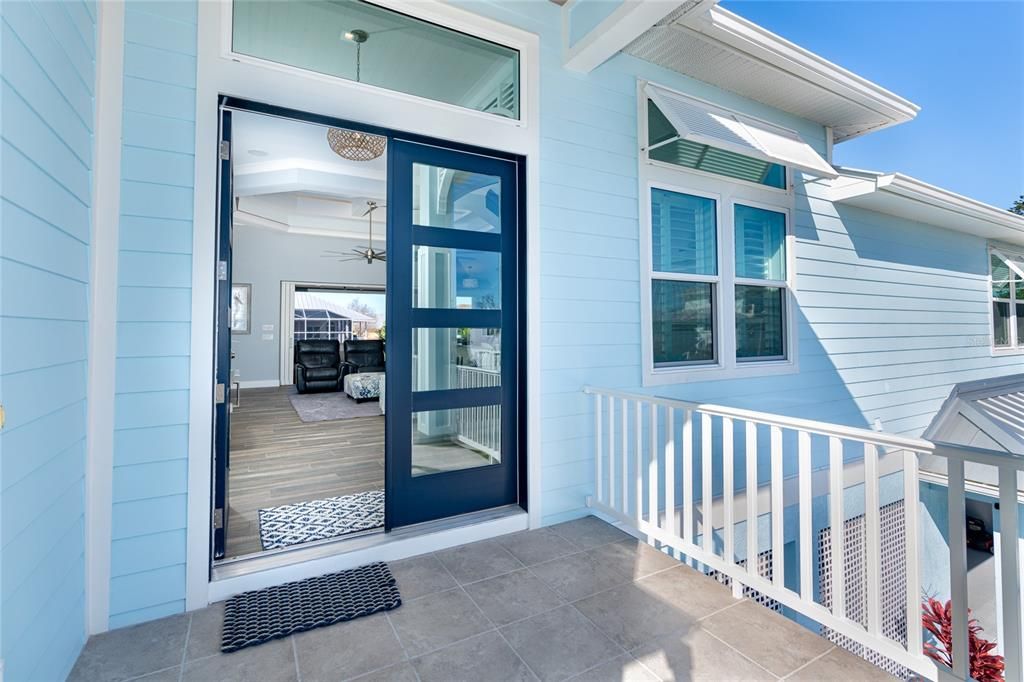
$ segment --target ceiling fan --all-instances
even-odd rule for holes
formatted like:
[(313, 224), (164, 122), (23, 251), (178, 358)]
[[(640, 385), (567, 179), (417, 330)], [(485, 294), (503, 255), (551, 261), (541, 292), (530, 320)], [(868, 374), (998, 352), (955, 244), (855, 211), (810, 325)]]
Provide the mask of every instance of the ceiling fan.
[(367, 201), (368, 208), (362, 215), (362, 217), (368, 217), (369, 223), (369, 227), (368, 246), (361, 248), (356, 248), (349, 251), (327, 251), (320, 257), (329, 258), (334, 258), (341, 262), (349, 262), (361, 260), (365, 260), (367, 264), (372, 264), (374, 260), (386, 261), (386, 250), (375, 250), (373, 247), (373, 212), (381, 207), (375, 201)]

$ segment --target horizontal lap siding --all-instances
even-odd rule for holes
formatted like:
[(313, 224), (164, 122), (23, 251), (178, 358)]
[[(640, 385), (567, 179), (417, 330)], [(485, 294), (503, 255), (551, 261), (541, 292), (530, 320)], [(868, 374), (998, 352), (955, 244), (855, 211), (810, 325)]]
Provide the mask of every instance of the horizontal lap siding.
[(196, 6), (194, 2), (134, 2), (127, 3), (125, 19), (125, 55), (121, 203), (118, 270), (118, 307), (111, 567), (110, 626), (118, 627), (184, 610), (187, 478), (194, 144), (195, 134)]
[(90, 2), (3, 2), (0, 12), (2, 55), (0, 177), (0, 390), (8, 421), (0, 433), (0, 653), (8, 680), (64, 679), (84, 643), (84, 486), (90, 222), (96, 6)]

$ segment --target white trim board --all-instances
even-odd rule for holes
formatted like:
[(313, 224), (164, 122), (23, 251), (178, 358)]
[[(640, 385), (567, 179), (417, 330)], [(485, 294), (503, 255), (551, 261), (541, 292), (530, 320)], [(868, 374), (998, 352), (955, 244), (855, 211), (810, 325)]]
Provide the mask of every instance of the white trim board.
[[(378, 0), (382, 6), (520, 49), (520, 121), (515, 121), (279, 65), (235, 58), (228, 50), (230, 3), (198, 3), (194, 219), (189, 430), (188, 517), (186, 573), (186, 610), (201, 608), (225, 592), (210, 583), (210, 511), (213, 393), (213, 364), (218, 110), (219, 93), (280, 106), (523, 155), (526, 159), (527, 193), (526, 313), (528, 329), (540, 328), (539, 173), (539, 36), (443, 3), (423, 3), (412, 0)], [(530, 332), (527, 343), (527, 373), (526, 444), (528, 475), (529, 527), (538, 527), (541, 521), (540, 440), (540, 334)]]
[[(377, 561), (393, 561), (528, 529), (528, 516), (521, 510), (510, 512), (483, 512), (479, 514), (497, 517), (461, 525), (451, 525), (456, 519), (446, 522), (448, 526), (435, 531), (413, 527), (388, 535), (380, 533), (344, 541), (361, 547), (338, 553), (331, 544), (300, 551), (309, 558), (274, 566), (275, 557), (259, 558), (268, 568), (214, 579), (210, 584), (210, 602), (219, 601), (239, 593), (347, 569)], [(219, 567), (214, 571), (219, 574), (229, 572)]]
[(86, 634), (106, 632), (109, 628), (112, 537), (112, 506), (116, 354), (117, 308), (123, 84), (125, 4), (119, 0), (97, 4), (95, 120), (93, 181), (92, 232), (90, 243), (90, 312), (88, 330), (87, 443), (85, 479), (85, 602)]

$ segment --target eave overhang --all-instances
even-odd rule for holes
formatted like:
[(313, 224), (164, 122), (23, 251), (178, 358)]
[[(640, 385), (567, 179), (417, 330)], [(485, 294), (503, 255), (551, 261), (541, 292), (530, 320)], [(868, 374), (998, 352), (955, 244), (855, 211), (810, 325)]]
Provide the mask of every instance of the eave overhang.
[(917, 105), (721, 7), (712, 6), (693, 11), (671, 14), (626, 46), (626, 53), (831, 128), (835, 143), (913, 119), (919, 110)]
[(1013, 244), (1024, 245), (1024, 217), (898, 173), (883, 173), (845, 168), (837, 168), (841, 176), (831, 182), (830, 196), (834, 203), (850, 205), (918, 222)]

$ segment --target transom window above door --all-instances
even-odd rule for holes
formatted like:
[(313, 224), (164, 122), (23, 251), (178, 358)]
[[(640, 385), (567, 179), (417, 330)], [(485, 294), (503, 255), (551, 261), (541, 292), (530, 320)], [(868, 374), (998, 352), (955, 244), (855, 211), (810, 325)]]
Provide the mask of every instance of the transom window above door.
[(513, 119), (520, 119), (520, 55), (518, 50), (358, 0), (327, 1), (321, 0), (232, 0), (231, 52), (237, 55), (255, 58)]

